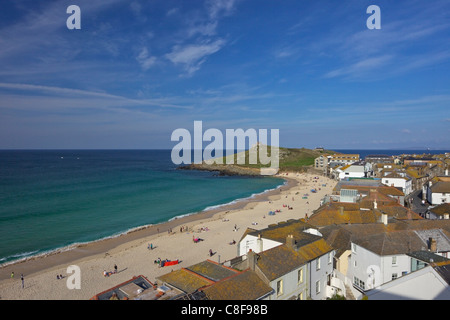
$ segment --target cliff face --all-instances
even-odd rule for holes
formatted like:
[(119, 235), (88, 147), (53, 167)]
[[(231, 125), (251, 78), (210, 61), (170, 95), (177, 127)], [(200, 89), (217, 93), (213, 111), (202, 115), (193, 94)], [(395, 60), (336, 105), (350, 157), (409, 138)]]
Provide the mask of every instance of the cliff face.
[(254, 168), (250, 168), (232, 165), (224, 165), (214, 164), (208, 165), (210, 164), (201, 163), (203, 164), (192, 164), (180, 166), (179, 165), (178, 169), (183, 170), (198, 170), (214, 172), (218, 172), (219, 175), (227, 175), (231, 176), (235, 175), (248, 176), (261, 176), (260, 169)]

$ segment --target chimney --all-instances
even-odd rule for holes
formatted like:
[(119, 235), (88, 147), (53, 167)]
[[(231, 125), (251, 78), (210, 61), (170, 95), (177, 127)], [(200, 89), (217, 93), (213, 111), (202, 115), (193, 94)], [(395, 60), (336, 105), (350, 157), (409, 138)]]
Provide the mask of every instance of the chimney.
[(375, 199), (374, 202), (374, 209), (377, 209), (377, 203)]
[(429, 250), (432, 252), (437, 252), (437, 243), (435, 238), (434, 240), (431, 236), (429, 239), (429, 244), (428, 242), (429, 248)]
[(256, 254), (250, 249), (247, 254), (247, 257), (249, 268), (254, 271), (256, 266)]
[(291, 234), (287, 236), (286, 241), (286, 246), (291, 249), (294, 250), (295, 250), (295, 240), (293, 236), (293, 234), (292, 236)]
[(381, 218), (382, 222), (384, 225), (388, 225), (388, 215), (386, 213), (382, 212)]
[(261, 234), (258, 234), (257, 243), (257, 247), (259, 251), (259, 252), (263, 251), (263, 242), (261, 236)]

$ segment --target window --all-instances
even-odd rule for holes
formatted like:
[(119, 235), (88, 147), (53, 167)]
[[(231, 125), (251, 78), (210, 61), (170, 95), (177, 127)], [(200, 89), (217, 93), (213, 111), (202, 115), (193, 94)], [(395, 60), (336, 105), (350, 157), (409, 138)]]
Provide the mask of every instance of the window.
[(353, 282), (354, 285), (364, 290), (365, 290), (365, 283), (361, 280), (356, 277), (354, 277)]
[(280, 279), (277, 283), (277, 296), (279, 296), (283, 294), (283, 281), (281, 280)]
[(302, 284), (304, 280), (303, 279), (303, 268), (299, 270), (298, 271), (298, 281), (299, 285), (301, 282)]
[(320, 280), (316, 281), (316, 294), (319, 294), (320, 292)]
[(392, 276), (392, 280), (393, 280), (397, 279), (398, 275), (397, 273), (393, 273)]
[(328, 254), (328, 264), (331, 264), (332, 262), (332, 258), (333, 256), (331, 252)]
[(320, 258), (319, 258), (317, 259), (316, 260), (316, 270), (320, 270)]
[(392, 264), (393, 266), (397, 265), (397, 258), (398, 257), (394, 256), (392, 258)]

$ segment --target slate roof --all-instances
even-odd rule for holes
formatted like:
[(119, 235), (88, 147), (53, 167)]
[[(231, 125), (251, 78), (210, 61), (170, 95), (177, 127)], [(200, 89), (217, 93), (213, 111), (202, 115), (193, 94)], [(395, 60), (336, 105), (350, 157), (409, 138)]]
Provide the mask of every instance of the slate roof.
[(295, 269), (299, 268), (307, 262), (299, 253), (289, 248), (285, 245), (281, 245), (276, 247), (275, 247), (256, 254), (257, 266), (269, 281), (276, 279), (290, 272)]
[(186, 269), (196, 273), (204, 277), (213, 281), (219, 281), (223, 279), (233, 275), (237, 273), (237, 271), (233, 269), (224, 266), (210, 260), (206, 260), (191, 266), (187, 267)]
[(438, 181), (431, 186), (431, 192), (434, 193), (450, 193), (450, 182), (442, 181)]
[(450, 262), (446, 261), (448, 262), (444, 262), (433, 264), (433, 266), (434, 270), (446, 281), (449, 286), (450, 284)]
[(434, 263), (450, 261), (450, 259), (444, 257), (436, 254), (430, 251), (424, 250), (420, 250), (422, 251), (417, 251), (409, 253), (407, 253), (407, 255), (419, 260), (423, 261), (427, 263)]
[(318, 229), (311, 224), (305, 222), (301, 220), (295, 220), (293, 219), (286, 222), (281, 222), (275, 225), (271, 225), (263, 230), (247, 229), (243, 236), (241, 240), (248, 234), (255, 236), (261, 235), (262, 238), (268, 239), (282, 243), (285, 243), (286, 239), (288, 235), (292, 235), (299, 246), (316, 240), (321, 237), (303, 232), (310, 228)]
[(420, 238), (413, 231), (405, 230), (406, 231), (387, 232), (385, 233), (369, 235), (364, 238), (354, 239), (353, 242), (376, 254), (381, 256), (401, 254), (405, 254), (413, 251), (417, 251), (425, 249), (424, 244)]
[(450, 214), (450, 203), (444, 203), (429, 209), (429, 211), (430, 211), (435, 214), (438, 215)]
[(203, 287), (211, 284), (215, 282), (184, 268), (165, 274), (156, 278), (158, 280), (182, 291), (186, 293), (191, 293), (202, 287)]
[(256, 264), (259, 269), (269, 281), (276, 279), (294, 270), (299, 268), (303, 265), (328, 253), (334, 250), (332, 247), (328, 245), (324, 239), (320, 237), (320, 239), (295, 249), (290, 248), (288, 245), (281, 245), (256, 254)]
[[(373, 240), (379, 242), (386, 239), (385, 245), (396, 239), (405, 243), (407, 247), (408, 242), (415, 230), (425, 230), (440, 229), (448, 239), (450, 235), (450, 220), (430, 220), (426, 219), (418, 220), (402, 220), (392, 219), (387, 226), (381, 223), (369, 224), (353, 224), (331, 225), (321, 228), (320, 231), (327, 243), (336, 250), (336, 256), (340, 256), (345, 250), (351, 250), (350, 244), (353, 240), (355, 242), (361, 239), (368, 242), (370, 237), (374, 237)], [(410, 242), (410, 247), (405, 253), (427, 249), (428, 245), (416, 235), (414, 242)], [(386, 238), (383, 238), (385, 234), (393, 234), (398, 232), (399, 235)], [(401, 232), (410, 232), (402, 235)]]
[(244, 271), (215, 283), (200, 290), (211, 300), (255, 300), (263, 297), (273, 292), (273, 289), (260, 278), (254, 271), (248, 269)]
[(415, 230), (415, 232), (428, 247), (429, 241), (429, 239), (432, 238), (437, 241), (436, 242), (437, 250), (439, 252), (449, 252), (450, 250), (450, 240), (443, 230), (439, 229), (430, 229), (426, 230)]

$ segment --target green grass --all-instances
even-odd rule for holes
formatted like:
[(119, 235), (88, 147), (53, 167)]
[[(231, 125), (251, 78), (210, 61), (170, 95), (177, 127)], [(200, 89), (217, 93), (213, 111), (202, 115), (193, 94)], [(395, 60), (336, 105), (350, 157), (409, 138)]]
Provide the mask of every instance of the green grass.
[[(337, 153), (329, 150), (320, 151), (311, 149), (303, 148), (298, 149), (296, 148), (283, 148), (279, 147), (279, 165), (280, 171), (302, 171), (306, 167), (314, 165), (314, 160), (321, 155), (325, 155)], [(259, 160), (259, 156), (256, 164), (249, 164), (249, 152), (248, 149), (245, 153), (245, 164), (237, 164), (237, 154), (234, 155), (234, 164), (242, 167), (257, 168), (270, 167), (272, 164), (261, 164)], [(271, 148), (269, 145), (267, 149), (268, 157), (270, 157), (271, 153)], [(226, 163), (224, 159), (224, 163)]]

